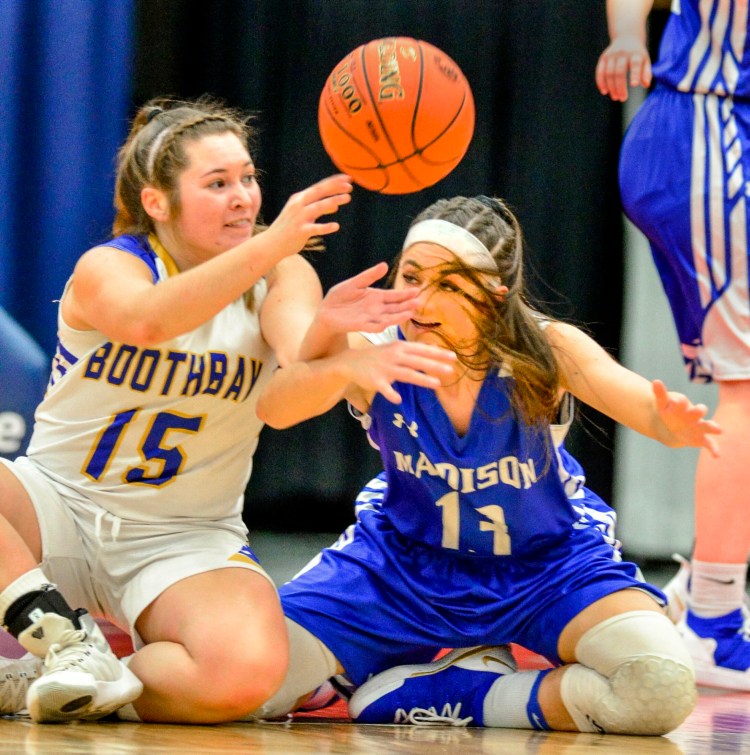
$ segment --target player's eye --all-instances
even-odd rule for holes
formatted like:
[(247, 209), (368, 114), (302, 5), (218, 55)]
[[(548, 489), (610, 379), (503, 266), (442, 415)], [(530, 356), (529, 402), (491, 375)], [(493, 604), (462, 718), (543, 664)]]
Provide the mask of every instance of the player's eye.
[(459, 292), (460, 290), (458, 286), (448, 280), (444, 280), (440, 282), (439, 286), (441, 290), (452, 293)]

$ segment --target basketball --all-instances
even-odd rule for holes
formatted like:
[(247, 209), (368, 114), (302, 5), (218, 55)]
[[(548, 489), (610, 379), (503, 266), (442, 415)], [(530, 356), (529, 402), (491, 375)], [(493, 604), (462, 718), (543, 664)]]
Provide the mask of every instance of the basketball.
[(371, 41), (355, 49), (337, 65), (327, 79), (319, 100), (318, 117), (319, 130), (324, 148), (337, 168), (348, 175), (363, 188), (385, 194), (404, 194), (418, 191), (434, 184), (449, 174), (459, 163), (468, 149), (474, 131), (475, 113), (473, 96), (466, 78), (456, 63), (442, 51), (427, 42), (405, 37), (391, 37)]

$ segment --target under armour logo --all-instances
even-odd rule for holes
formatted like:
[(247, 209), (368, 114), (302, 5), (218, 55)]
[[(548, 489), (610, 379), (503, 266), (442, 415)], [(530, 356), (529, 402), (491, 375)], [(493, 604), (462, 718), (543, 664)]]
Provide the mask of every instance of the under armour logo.
[(418, 424), (414, 421), (408, 424), (404, 418), (400, 413), (395, 413), (393, 423), (398, 429), (405, 426), (409, 433), (413, 438), (418, 438)]

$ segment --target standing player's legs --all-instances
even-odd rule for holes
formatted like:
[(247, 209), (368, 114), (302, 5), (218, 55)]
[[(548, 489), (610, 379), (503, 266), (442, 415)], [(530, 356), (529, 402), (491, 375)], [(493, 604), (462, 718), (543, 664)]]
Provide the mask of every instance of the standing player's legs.
[(714, 418), (724, 429), (721, 442), (721, 456), (717, 459), (701, 451), (696, 472), (695, 523), (695, 544), (691, 567), (691, 579), (684, 635), (695, 664), (698, 681), (707, 685), (750, 691), (750, 644), (744, 630), (748, 618), (744, 609), (748, 552), (750, 548), (750, 515), (746, 498), (750, 485), (750, 437), (748, 430), (750, 419), (750, 381), (719, 381), (719, 400)]
[[(70, 548), (76, 541), (75, 527), (64, 511), (53, 490), (28, 470), (24, 480), (12, 473), (10, 464), (3, 462), (0, 466), (0, 585), (0, 622), (29, 651), (44, 660), (44, 673), (29, 685), (26, 701), (32, 718), (40, 722), (100, 718), (138, 696), (141, 683), (114, 655), (93, 619), (84, 609), (73, 611), (39, 565), (42, 557), (42, 538), (37, 515), (28, 490), (33, 488), (39, 498), (47, 497), (50, 503), (45, 524), (48, 528), (56, 526), (70, 535)], [(17, 707), (25, 683), (32, 677), (18, 676), (15, 683), (0, 687), (0, 708)]]
[(685, 360), (691, 379), (718, 381), (719, 397), (715, 418), (723, 427), (718, 460), (701, 450), (696, 473), (695, 496), (695, 546), (691, 569), (689, 609), (681, 626), (696, 667), (698, 683), (750, 690), (750, 645), (743, 631), (747, 560), (750, 549), (750, 524), (745, 497), (750, 486), (748, 423), (750, 419), (750, 287), (748, 275), (748, 212), (746, 188), (750, 175), (750, 124), (746, 106), (721, 97), (680, 94), (662, 88), (650, 96), (635, 118), (624, 143), (620, 166), (620, 180), (625, 211), (650, 240), (657, 266), (675, 318)]
[[(743, 597), (742, 589), (750, 545), (750, 513), (746, 499), (750, 484), (750, 381), (719, 381), (719, 400), (714, 419), (720, 423), (724, 431), (721, 440), (721, 455), (718, 459), (707, 453), (700, 453), (696, 481), (696, 539), (693, 557), (696, 561), (734, 564), (740, 567), (740, 578), (715, 576), (714, 582), (735, 582), (741, 589), (731, 602), (731, 609), (739, 608)], [(701, 583), (708, 580), (697, 580), (694, 571), (691, 587), (693, 601), (701, 589)]]

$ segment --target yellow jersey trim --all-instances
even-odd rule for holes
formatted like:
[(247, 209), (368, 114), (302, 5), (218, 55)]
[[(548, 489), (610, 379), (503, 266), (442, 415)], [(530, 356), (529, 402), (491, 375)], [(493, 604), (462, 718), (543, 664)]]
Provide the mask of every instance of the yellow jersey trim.
[(148, 241), (151, 247), (164, 264), (168, 274), (170, 277), (179, 274), (179, 269), (169, 253), (160, 242), (155, 234), (152, 233), (148, 235)]

